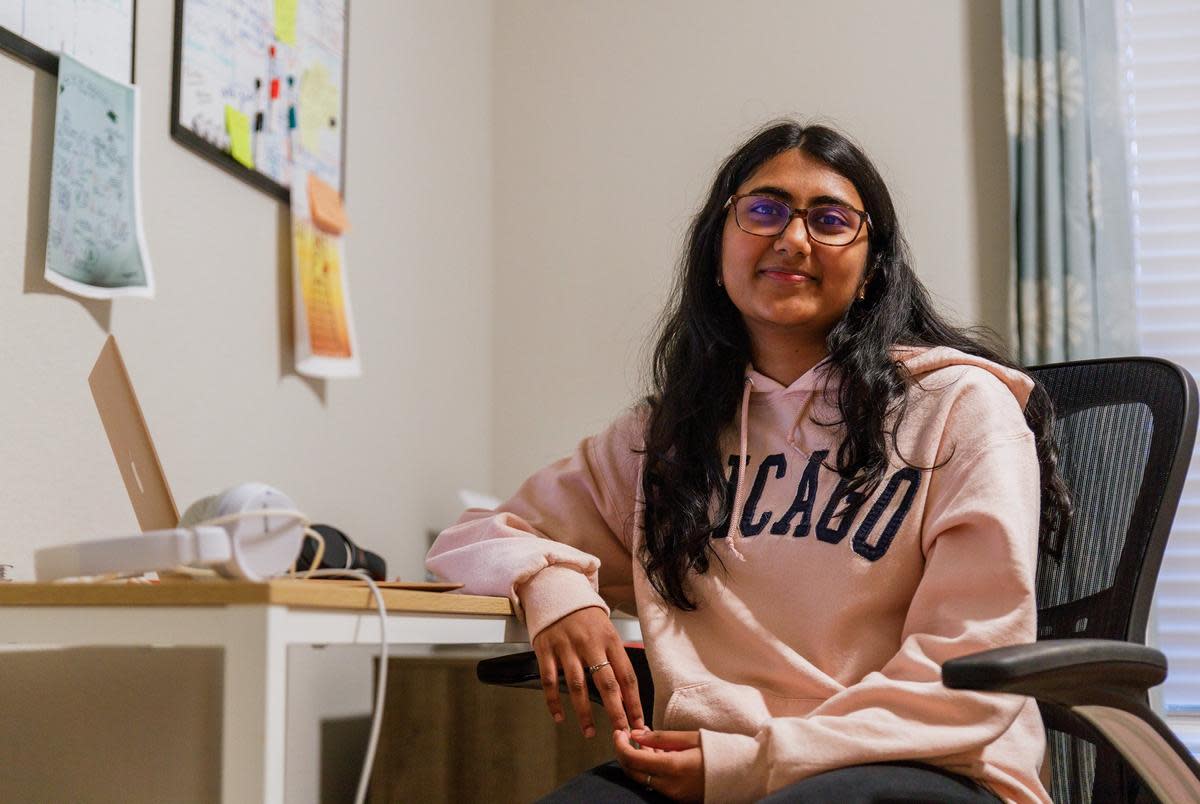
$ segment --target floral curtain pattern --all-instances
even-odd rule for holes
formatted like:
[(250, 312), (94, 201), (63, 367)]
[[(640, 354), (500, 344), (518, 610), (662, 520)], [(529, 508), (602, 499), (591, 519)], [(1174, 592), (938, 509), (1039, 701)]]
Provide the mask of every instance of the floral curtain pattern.
[(1013, 251), (1012, 323), (1020, 360), (1026, 365), (1137, 352), (1132, 219), (1115, 7), (1113, 0), (1003, 0), (1004, 68)]

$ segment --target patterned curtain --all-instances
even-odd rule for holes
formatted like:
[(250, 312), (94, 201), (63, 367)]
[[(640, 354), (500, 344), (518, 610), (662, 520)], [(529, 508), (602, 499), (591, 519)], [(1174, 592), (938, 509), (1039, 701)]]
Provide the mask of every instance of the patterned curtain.
[(1114, 0), (1003, 0), (1004, 57), (1013, 245), (1013, 333), (1023, 364), (1032, 364), (1136, 352), (1132, 218)]

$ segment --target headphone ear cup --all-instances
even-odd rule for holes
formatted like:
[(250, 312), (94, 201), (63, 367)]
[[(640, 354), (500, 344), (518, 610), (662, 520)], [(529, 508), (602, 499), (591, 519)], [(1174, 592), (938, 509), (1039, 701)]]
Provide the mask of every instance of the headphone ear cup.
[[(310, 527), (322, 536), (325, 543), (325, 548), (320, 567), (330, 569), (355, 569), (364, 571), (377, 581), (387, 580), (386, 563), (382, 557), (358, 546), (342, 531), (329, 525), (321, 524), (314, 524)], [(307, 569), (312, 565), (317, 549), (317, 541), (306, 534), (303, 541), (303, 545), (297, 564), (300, 569)]]
[[(297, 515), (248, 516), (224, 525), (231, 538), (232, 559), (223, 566), (222, 572), (231, 576), (257, 582), (285, 573), (296, 560), (304, 537), (304, 521)], [(252, 514), (255, 510), (272, 509), (296, 512), (296, 504), (281, 491), (262, 483), (252, 482), (240, 484), (218, 495), (210, 516), (225, 516), (233, 514)]]
[(178, 527), (192, 527), (215, 517), (222, 495), (212, 495), (201, 498), (188, 507), (180, 518)]
[(244, 514), (244, 517), (220, 524), (230, 539), (231, 559), (213, 567), (221, 574), (231, 578), (258, 582), (287, 572), (299, 553), (304, 536), (304, 521), (298, 512), (294, 515), (269, 515), (258, 517), (252, 515), (254, 511), (266, 509), (296, 511), (295, 503), (280, 491), (262, 483), (251, 482), (237, 485), (218, 494), (200, 499), (187, 508), (180, 520), (179, 526), (189, 528), (229, 515)]

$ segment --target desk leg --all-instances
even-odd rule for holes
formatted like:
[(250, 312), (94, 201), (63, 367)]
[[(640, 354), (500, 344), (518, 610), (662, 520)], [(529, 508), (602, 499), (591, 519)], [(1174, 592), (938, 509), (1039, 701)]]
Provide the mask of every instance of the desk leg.
[(286, 713), (286, 648), (281, 627), (286, 612), (275, 606), (232, 606), (225, 640), (223, 694), (222, 753), (222, 801), (228, 804), (259, 802), (266, 804), (283, 804), (284, 796)]

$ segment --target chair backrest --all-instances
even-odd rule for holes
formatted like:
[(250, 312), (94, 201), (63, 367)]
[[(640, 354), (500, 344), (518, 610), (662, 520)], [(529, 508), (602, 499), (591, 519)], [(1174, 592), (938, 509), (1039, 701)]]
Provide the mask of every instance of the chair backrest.
[[(1060, 453), (1060, 469), (1074, 499), (1074, 518), (1064, 540), (1061, 560), (1044, 553), (1038, 557), (1038, 639), (1105, 638), (1144, 643), (1155, 583), (1191, 457), (1197, 422), (1197, 389), (1188, 372), (1168, 361), (1140, 357), (1093, 360), (1034, 367), (1030, 371), (1045, 388), (1056, 409), (1055, 434)], [(1042, 706), (1050, 740), (1053, 774), (1052, 798), (1058, 802), (1119, 801), (1138, 799), (1138, 783), (1116, 754), (1084, 722), (1052, 706)]]

